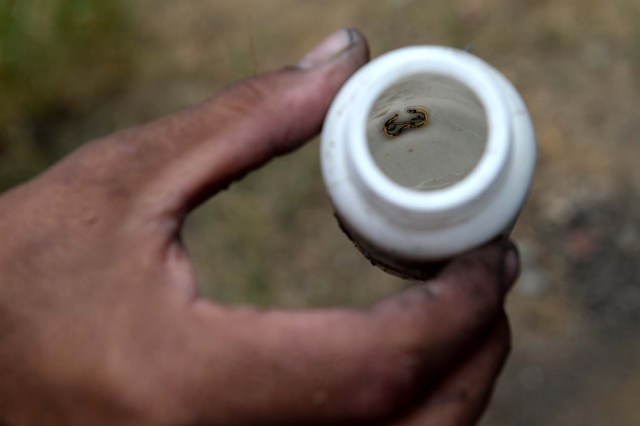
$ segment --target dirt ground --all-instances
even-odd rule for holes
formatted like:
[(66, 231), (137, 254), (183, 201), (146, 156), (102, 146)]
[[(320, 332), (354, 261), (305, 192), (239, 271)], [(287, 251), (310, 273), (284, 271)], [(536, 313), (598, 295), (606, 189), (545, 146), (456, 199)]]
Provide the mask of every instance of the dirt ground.
[[(295, 61), (316, 42), (340, 26), (359, 27), (369, 38), (373, 56), (405, 45), (438, 44), (464, 48), (473, 44), (475, 53), (503, 71), (520, 90), (531, 111), (538, 135), (539, 161), (533, 192), (514, 234), (522, 250), (524, 270), (508, 304), (514, 335), (514, 350), (483, 424), (490, 425), (632, 426), (640, 424), (640, 146), (640, 3), (636, 0), (410, 0), (292, 1), (137, 0), (127, 3), (132, 17), (131, 45), (135, 52), (135, 71), (121, 87), (58, 126), (55, 137), (72, 146), (103, 134), (153, 118), (202, 100), (230, 82)], [(185, 239), (196, 261), (203, 293), (226, 302), (297, 307), (365, 304), (403, 287), (404, 283), (370, 266), (338, 229), (320, 177), (317, 140), (294, 155), (274, 161), (201, 208), (189, 221)]]

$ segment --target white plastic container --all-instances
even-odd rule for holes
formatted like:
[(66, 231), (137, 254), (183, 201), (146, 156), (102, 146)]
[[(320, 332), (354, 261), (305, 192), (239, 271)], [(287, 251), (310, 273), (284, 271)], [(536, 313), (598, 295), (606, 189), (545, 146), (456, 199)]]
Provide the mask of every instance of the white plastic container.
[(525, 200), (533, 177), (536, 153), (534, 132), (528, 111), (516, 90), (502, 74), (480, 59), (464, 51), (436, 46), (415, 46), (387, 53), (362, 68), (345, 84), (335, 99), (328, 113), (322, 135), (321, 158), (324, 180), (342, 227), (362, 252), (375, 264), (388, 271), (404, 277), (424, 278), (431, 273), (430, 265), (481, 245), (510, 230)]

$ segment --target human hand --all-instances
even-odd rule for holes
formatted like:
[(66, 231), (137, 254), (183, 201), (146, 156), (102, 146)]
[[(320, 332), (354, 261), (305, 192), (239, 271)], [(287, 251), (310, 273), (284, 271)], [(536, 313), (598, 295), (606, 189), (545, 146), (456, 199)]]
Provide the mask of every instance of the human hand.
[(369, 58), (365, 39), (355, 31), (339, 31), (305, 57), (299, 65), (242, 82), (201, 105), (147, 125), (109, 136), (80, 148), (41, 176), (2, 195), (0, 206), (0, 425), (253, 425), (471, 425), (481, 413), (508, 351), (509, 333), (502, 306), (505, 293), (517, 276), (518, 257), (510, 243), (498, 242), (452, 261), (434, 281), (421, 283), (366, 310), (331, 309), (294, 312), (222, 306), (198, 296), (192, 266), (179, 238), (184, 216), (200, 202), (273, 157), (291, 151), (318, 132), (330, 101), (344, 81)]

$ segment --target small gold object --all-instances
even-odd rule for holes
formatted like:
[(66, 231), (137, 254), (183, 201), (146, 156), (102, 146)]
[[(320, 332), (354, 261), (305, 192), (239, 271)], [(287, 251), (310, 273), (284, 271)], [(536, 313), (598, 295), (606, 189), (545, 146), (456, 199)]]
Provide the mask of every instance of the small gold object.
[(406, 111), (410, 114), (417, 114), (408, 121), (404, 122), (397, 122), (399, 115), (398, 113), (385, 122), (383, 130), (386, 135), (391, 138), (397, 137), (408, 129), (415, 128), (420, 128), (426, 126), (429, 121), (429, 114), (427, 110), (420, 108), (407, 108)]

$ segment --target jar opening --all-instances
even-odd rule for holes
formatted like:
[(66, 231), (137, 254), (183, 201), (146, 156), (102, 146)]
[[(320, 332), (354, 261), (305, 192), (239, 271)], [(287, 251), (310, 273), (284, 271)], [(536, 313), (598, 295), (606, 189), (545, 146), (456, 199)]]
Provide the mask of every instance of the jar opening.
[(368, 114), (366, 133), (368, 148), (378, 168), (391, 180), (406, 188), (419, 191), (433, 191), (449, 187), (462, 180), (471, 173), (480, 160), (486, 147), (488, 134), (487, 115), (481, 101), (469, 87), (457, 80), (435, 74), (422, 73), (406, 77), (385, 89), (374, 102)]

